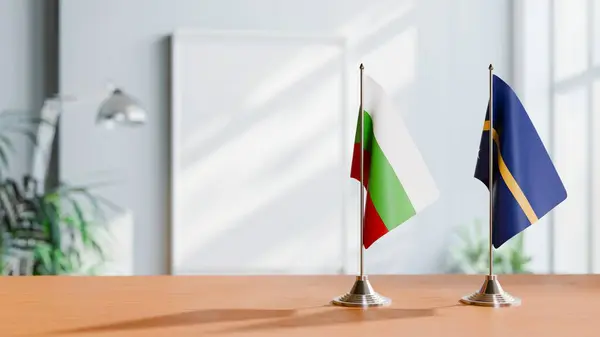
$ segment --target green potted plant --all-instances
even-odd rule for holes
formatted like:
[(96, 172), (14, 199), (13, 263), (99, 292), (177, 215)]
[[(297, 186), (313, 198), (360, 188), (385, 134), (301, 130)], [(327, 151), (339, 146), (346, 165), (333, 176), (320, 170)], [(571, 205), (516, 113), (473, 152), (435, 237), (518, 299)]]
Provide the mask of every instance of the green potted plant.
[[(478, 274), (484, 274), (489, 272), (489, 239), (487, 227), (482, 224), (478, 219), (472, 225), (461, 228), (457, 236), (459, 243), (450, 250), (450, 254), (451, 258), (449, 271), (455, 273)], [(515, 274), (530, 273), (529, 264), (532, 258), (525, 253), (523, 237), (523, 233), (520, 233), (498, 249), (495, 249), (493, 253), (493, 266), (495, 274)]]
[(39, 119), (24, 117), (22, 113), (0, 113), (0, 199), (0, 263), (2, 274), (19, 275), (25, 274), (40, 275), (58, 275), (95, 274), (108, 258), (103, 247), (110, 239), (109, 233), (104, 225), (106, 221), (106, 209), (120, 210), (117, 206), (92, 192), (93, 188), (99, 186), (73, 186), (63, 183), (47, 191), (40, 191), (34, 178), (26, 175), (18, 181), (6, 176), (6, 169), (10, 164), (10, 155), (15, 153), (11, 135), (23, 135), (36, 144), (35, 127), (44, 121)]

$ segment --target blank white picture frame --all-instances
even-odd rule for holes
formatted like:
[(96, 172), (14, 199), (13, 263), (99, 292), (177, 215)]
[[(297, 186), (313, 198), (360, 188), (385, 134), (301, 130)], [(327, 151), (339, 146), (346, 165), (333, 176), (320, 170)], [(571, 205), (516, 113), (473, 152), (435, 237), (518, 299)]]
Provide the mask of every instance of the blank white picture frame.
[(180, 31), (173, 34), (171, 44), (171, 159), (170, 186), (171, 274), (342, 274), (348, 259), (348, 209), (352, 208), (351, 185), (349, 174), (353, 136), (357, 113), (348, 102), (346, 40), (340, 37), (306, 36), (267, 32), (203, 31)]

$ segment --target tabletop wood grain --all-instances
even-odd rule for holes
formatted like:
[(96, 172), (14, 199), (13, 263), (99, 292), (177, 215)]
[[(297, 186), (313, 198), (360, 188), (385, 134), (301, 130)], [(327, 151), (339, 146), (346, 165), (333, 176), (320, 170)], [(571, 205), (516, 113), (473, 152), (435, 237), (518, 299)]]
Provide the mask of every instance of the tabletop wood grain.
[(88, 337), (205, 336), (311, 336), (464, 336), (578, 336), (600, 336), (600, 275), (561, 276), (527, 275), (502, 275), (499, 280), (507, 291), (523, 300), (521, 307), (496, 309), (466, 306), (457, 303), (460, 297), (477, 289), (483, 280), (483, 276), (447, 275), (421, 276), (370, 276), (374, 289), (394, 300), (390, 307), (364, 310), (333, 307), (328, 304), (331, 298), (350, 290), (354, 276), (159, 276), (135, 277), (0, 277), (1, 310), (0, 336), (84, 336)]

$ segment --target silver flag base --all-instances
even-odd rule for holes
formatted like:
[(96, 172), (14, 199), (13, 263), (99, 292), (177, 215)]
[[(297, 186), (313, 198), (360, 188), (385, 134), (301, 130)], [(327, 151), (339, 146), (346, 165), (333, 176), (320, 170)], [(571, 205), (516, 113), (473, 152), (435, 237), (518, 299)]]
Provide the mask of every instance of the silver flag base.
[(490, 307), (505, 307), (518, 306), (522, 303), (520, 299), (511, 295), (503, 290), (498, 280), (496, 275), (487, 275), (485, 280), (480, 290), (470, 295), (461, 298), (460, 302), (464, 304), (470, 305)]
[(363, 276), (357, 276), (354, 284), (351, 290), (347, 293), (332, 300), (332, 305), (347, 307), (361, 307), (363, 308), (387, 306), (391, 304), (391, 300), (375, 292), (369, 281), (367, 275)]

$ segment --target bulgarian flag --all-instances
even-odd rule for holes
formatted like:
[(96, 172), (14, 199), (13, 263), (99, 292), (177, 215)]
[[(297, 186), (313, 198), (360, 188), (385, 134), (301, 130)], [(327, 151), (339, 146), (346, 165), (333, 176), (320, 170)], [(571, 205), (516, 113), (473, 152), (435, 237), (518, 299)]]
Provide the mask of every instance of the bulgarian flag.
[[(366, 75), (363, 82), (364, 142), (362, 147), (364, 180), (363, 185), (367, 192), (364, 217), (363, 246), (368, 249), (375, 241), (413, 216), (436, 200), (439, 194), (435, 183), (419, 151), (411, 138), (399, 112), (393, 105), (391, 99), (387, 96), (382, 87)], [(359, 113), (351, 170), (351, 177), (361, 182), (361, 117)]]

